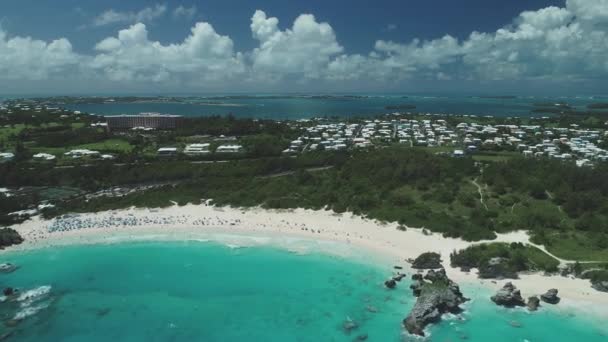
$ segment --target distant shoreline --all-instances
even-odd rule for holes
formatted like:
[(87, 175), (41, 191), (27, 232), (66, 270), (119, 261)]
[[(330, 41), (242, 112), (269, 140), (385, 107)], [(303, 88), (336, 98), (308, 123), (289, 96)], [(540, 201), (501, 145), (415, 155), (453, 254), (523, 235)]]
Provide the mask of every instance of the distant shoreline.
[[(428, 251), (434, 251), (440, 253), (449, 276), (458, 283), (479, 284), (492, 290), (500, 288), (507, 280), (478, 279), (475, 272), (465, 273), (449, 265), (449, 253), (480, 242), (471, 243), (458, 239), (443, 238), (440, 234), (424, 235), (421, 229), (408, 228), (405, 232), (397, 230), (397, 224), (384, 224), (349, 214), (337, 214), (328, 211), (288, 210), (243, 209), (202, 205), (187, 205), (156, 209), (132, 209), (72, 215), (47, 221), (37, 217), (13, 226), (26, 240), (23, 244), (9, 248), (3, 253), (61, 246), (146, 241), (170, 241), (207, 240), (240, 247), (272, 245), (297, 253), (308, 253), (312, 240), (315, 251), (356, 259), (371, 254), (373, 260), (367, 260), (391, 269), (395, 265), (408, 267), (406, 260)], [(576, 307), (590, 311), (596, 311), (603, 317), (608, 317), (608, 294), (593, 290), (587, 280), (537, 274), (525, 274), (513, 281), (524, 296), (539, 295), (551, 288), (558, 288), (562, 301), (559, 306)], [(521, 232), (500, 235), (494, 242), (528, 242), (527, 233)], [(49, 227), (65, 230), (48, 233)]]

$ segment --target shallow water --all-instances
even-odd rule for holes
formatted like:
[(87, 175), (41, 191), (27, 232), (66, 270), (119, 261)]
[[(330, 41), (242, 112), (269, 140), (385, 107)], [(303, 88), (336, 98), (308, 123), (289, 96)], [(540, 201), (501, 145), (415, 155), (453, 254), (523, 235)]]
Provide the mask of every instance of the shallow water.
[[(409, 281), (403, 281), (394, 292), (383, 288), (382, 283), (392, 272), (391, 265), (371, 265), (362, 261), (314, 253), (302, 255), (268, 247), (232, 248), (209, 242), (144, 242), (111, 245), (77, 246), (6, 254), (0, 259), (22, 266), (15, 273), (0, 275), (0, 284), (26, 290), (51, 285), (51, 297), (43, 301), (50, 306), (23, 320), (11, 338), (17, 341), (351, 341), (361, 334), (368, 334), (368, 341), (399, 341), (403, 339), (400, 323), (415, 300), (408, 289)], [(585, 317), (553, 310), (530, 314), (522, 310), (510, 311), (494, 307), (487, 298), (488, 290), (464, 286), (465, 295), (473, 298), (462, 320), (447, 320), (431, 329), (431, 341), (457, 341), (465, 337), (470, 341), (606, 341), (608, 337), (600, 335), (601, 325), (590, 325)], [(349, 318), (360, 326), (349, 334), (344, 332), (342, 325)], [(519, 329), (510, 325), (511, 321), (518, 321)]]

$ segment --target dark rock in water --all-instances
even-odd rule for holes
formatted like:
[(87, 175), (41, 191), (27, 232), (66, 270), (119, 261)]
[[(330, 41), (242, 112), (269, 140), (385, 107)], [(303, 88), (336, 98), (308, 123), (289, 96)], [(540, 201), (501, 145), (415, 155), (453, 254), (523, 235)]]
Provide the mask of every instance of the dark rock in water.
[(426, 252), (417, 257), (412, 263), (412, 267), (416, 269), (438, 269), (442, 268), (441, 259), (440, 254), (432, 252)]
[(406, 329), (409, 333), (421, 336), (425, 336), (424, 329), (428, 324), (434, 323), (439, 321), (444, 313), (452, 313), (457, 314), (463, 311), (459, 306), (467, 300), (462, 294), (457, 284), (450, 280), (447, 276), (444, 269), (437, 271), (429, 271), (425, 277), (429, 282), (420, 281), (419, 294), (417, 301), (412, 310), (403, 322)]
[(17, 326), (20, 322), (20, 320), (12, 319), (8, 319), (10, 320), (5, 321), (5, 326), (9, 327), (13, 327)]
[(397, 275), (393, 277), (393, 281), (394, 280), (398, 282), (400, 282), (405, 276), (406, 278), (406, 274), (402, 273), (398, 273)]
[(394, 269), (401, 270), (404, 268), (401, 266), (396, 265), (395, 267), (394, 265)]
[(592, 287), (596, 290), (602, 292), (608, 292), (608, 281), (598, 281), (592, 283)]
[(393, 279), (392, 278), (384, 282), (384, 284), (387, 288), (392, 289), (394, 289), (396, 286), (397, 282)]
[(528, 298), (527, 307), (529, 311), (537, 311), (539, 306), (540, 306), (540, 301), (538, 297), (537, 296), (533, 296)]
[(411, 278), (412, 280), (417, 281), (421, 281), (423, 279), (423, 275), (421, 274), (413, 274)]
[(10, 263), (3, 263), (1, 264), (0, 265), (0, 273), (11, 273), (15, 271), (15, 270), (19, 267)]
[(368, 334), (361, 334), (356, 337), (355, 341), (366, 341), (368, 338)]
[(3, 290), (3, 295), (7, 297), (13, 295), (14, 293), (15, 292), (13, 288), (9, 287), (8, 287)]
[(522, 299), (521, 293), (511, 282), (507, 282), (494, 296), (490, 297), (492, 301), (498, 305), (507, 307), (524, 306), (526, 305), (523, 298)]
[(521, 328), (522, 326), (522, 324), (516, 321), (510, 321), (509, 324), (513, 327), (517, 328)]
[(12, 336), (14, 332), (14, 330), (10, 330), (12, 331), (9, 331), (0, 335), (0, 341), (2, 341), (6, 340)]
[(98, 317), (102, 317), (108, 315), (110, 313), (111, 309), (109, 308), (105, 308), (97, 310), (96, 314)]
[(540, 298), (542, 301), (551, 304), (557, 304), (559, 303), (561, 299), (558, 295), (558, 290), (556, 289), (551, 289), (546, 292), (546, 293), (541, 295)]
[(358, 328), (358, 327), (357, 323), (350, 319), (348, 319), (343, 322), (342, 327), (345, 333), (349, 333), (353, 330)]
[(511, 269), (508, 264), (508, 259), (499, 257), (494, 257), (487, 261), (480, 264), (478, 269), (479, 271), (479, 278), (486, 279), (518, 279), (518, 274)]

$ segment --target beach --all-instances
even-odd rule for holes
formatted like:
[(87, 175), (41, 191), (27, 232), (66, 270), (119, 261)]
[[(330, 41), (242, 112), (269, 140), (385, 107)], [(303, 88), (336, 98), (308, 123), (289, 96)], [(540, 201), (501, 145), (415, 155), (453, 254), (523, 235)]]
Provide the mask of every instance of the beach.
[[(337, 214), (329, 211), (317, 211), (301, 209), (291, 210), (242, 209), (201, 204), (154, 209), (131, 209), (92, 213), (67, 215), (50, 220), (35, 217), (21, 224), (12, 226), (26, 239), (24, 243), (6, 250), (25, 250), (59, 246), (156, 240), (160, 241), (205, 240), (218, 241), (235, 248), (262, 245), (274, 245), (298, 253), (305, 253), (312, 248), (322, 252), (384, 264), (388, 267), (401, 266), (408, 269), (407, 259), (412, 259), (424, 252), (433, 251), (441, 254), (444, 266), (450, 278), (461, 284), (481, 284), (490, 289), (499, 289), (506, 281), (479, 280), (474, 270), (466, 273), (450, 266), (448, 257), (452, 252), (484, 241), (472, 243), (459, 239), (445, 238), (438, 234), (425, 233), (422, 229), (408, 228), (404, 231), (397, 229), (397, 223), (382, 223), (348, 213)], [(562, 301), (558, 306), (580, 308), (608, 318), (608, 294), (593, 290), (587, 280), (558, 276), (546, 276), (542, 274), (525, 274), (513, 282), (525, 296), (539, 295), (551, 288), (557, 288)], [(492, 242), (517, 242), (528, 243), (529, 236), (523, 231), (500, 235)]]

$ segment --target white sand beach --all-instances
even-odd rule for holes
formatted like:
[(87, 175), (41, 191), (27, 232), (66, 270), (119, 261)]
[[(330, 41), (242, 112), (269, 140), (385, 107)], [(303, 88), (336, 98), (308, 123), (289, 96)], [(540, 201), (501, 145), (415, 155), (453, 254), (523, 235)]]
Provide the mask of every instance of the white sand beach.
[[(36, 217), (13, 227), (24, 237), (25, 243), (6, 250), (24, 250), (75, 244), (91, 244), (146, 240), (207, 240), (218, 241), (234, 247), (268, 244), (280, 246), (295, 252), (306, 253), (311, 247), (325, 252), (354, 257), (367, 258), (371, 255), (379, 262), (386, 263), (387, 268), (397, 264), (408, 269), (406, 260), (428, 251), (441, 253), (448, 276), (460, 284), (482, 284), (492, 289), (499, 289), (506, 281), (479, 280), (474, 272), (466, 273), (449, 266), (449, 256), (452, 251), (464, 248), (472, 244), (460, 239), (445, 238), (438, 234), (425, 235), (421, 229), (409, 228), (405, 231), (398, 230), (396, 223), (386, 224), (356, 216), (349, 213), (337, 214), (329, 211), (287, 210), (243, 209), (200, 205), (173, 206), (161, 209), (131, 209), (93, 213), (68, 215), (51, 220), (46, 220)], [(530, 274), (513, 281), (525, 297), (544, 293), (551, 288), (557, 288), (562, 299), (559, 307), (576, 307), (608, 318), (608, 294), (595, 291), (587, 280), (537, 274)], [(499, 235), (496, 241), (529, 243), (527, 232), (519, 231), (514, 233)]]

